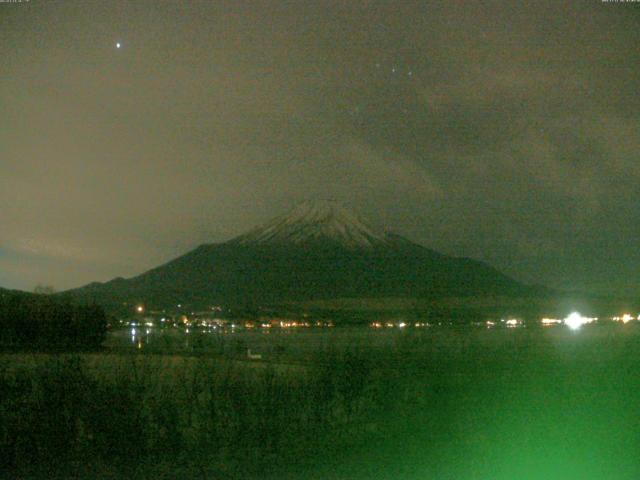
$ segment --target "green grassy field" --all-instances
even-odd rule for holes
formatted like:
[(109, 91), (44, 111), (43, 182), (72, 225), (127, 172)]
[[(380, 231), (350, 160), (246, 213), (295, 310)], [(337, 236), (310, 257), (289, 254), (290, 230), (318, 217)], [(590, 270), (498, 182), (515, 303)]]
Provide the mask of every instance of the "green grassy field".
[(640, 442), (640, 377), (635, 363), (640, 356), (640, 328), (632, 324), (623, 326), (587, 326), (576, 332), (560, 327), (530, 330), (438, 329), (384, 334), (365, 329), (326, 332), (331, 338), (292, 335), (262, 339), (262, 347), (279, 346), (280, 357), (265, 357), (266, 362), (239, 361), (223, 355), (168, 355), (109, 352), (76, 355), (0, 354), (0, 470), (6, 478), (146, 478), (489, 479), (637, 479), (640, 475), (640, 461), (634, 453)]

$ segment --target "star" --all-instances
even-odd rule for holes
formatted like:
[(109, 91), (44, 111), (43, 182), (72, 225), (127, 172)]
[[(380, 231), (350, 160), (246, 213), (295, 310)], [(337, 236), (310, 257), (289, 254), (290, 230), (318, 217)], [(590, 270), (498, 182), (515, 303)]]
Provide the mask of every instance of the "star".
[(119, 42), (116, 43), (116, 48), (119, 49), (121, 48), (121, 43)]

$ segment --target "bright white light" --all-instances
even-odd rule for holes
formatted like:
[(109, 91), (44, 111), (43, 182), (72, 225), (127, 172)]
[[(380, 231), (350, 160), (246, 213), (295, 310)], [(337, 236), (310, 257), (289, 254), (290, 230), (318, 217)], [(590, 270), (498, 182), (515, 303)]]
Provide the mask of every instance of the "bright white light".
[(511, 318), (506, 320), (502, 319), (501, 318), (501, 322), (505, 323), (508, 328), (514, 328), (522, 325), (522, 321), (518, 319), (514, 318)]
[(116, 43), (116, 48), (119, 49), (121, 48), (121, 43), (119, 42)]
[(397, 325), (401, 328), (404, 328), (406, 325), (406, 323), (402, 322)]
[(577, 329), (581, 327), (583, 323), (582, 317), (579, 313), (575, 312), (569, 315), (569, 316), (565, 318), (564, 323), (572, 329)]
[(627, 323), (632, 320), (633, 320), (633, 317), (629, 314), (625, 313), (622, 317), (621, 319), (623, 323)]
[(564, 323), (569, 327), (574, 330), (579, 328), (586, 323), (590, 323), (598, 319), (595, 318), (584, 317), (577, 312), (574, 312), (564, 319)]
[(138, 313), (142, 313), (144, 311), (144, 307), (142, 305), (138, 305), (136, 308), (136, 310)]

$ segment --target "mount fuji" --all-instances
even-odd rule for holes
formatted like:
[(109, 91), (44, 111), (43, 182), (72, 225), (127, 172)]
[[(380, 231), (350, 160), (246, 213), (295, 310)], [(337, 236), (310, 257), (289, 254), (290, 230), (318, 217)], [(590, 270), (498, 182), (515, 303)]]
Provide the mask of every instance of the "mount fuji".
[(238, 237), (232, 241), (243, 245), (260, 244), (286, 244), (303, 245), (313, 243), (324, 243), (347, 249), (371, 248), (388, 244), (388, 240), (383, 233), (377, 231), (355, 215), (337, 203), (326, 201), (321, 202), (317, 201), (313, 202), (308, 201), (299, 205), (288, 214), (274, 219), (266, 224)]
[(174, 306), (179, 303), (201, 306), (216, 304), (235, 305), (259, 305), (301, 301), (346, 298), (436, 298), (486, 295), (523, 296), (534, 288), (522, 284), (480, 261), (444, 255), (396, 235), (376, 229), (345, 208), (333, 202), (304, 202), (290, 212), (244, 234), (223, 243), (205, 244), (165, 264), (129, 279), (118, 278), (104, 283), (94, 283), (66, 292), (71, 296), (108, 305), (120, 305), (124, 302), (142, 302), (159, 307)]

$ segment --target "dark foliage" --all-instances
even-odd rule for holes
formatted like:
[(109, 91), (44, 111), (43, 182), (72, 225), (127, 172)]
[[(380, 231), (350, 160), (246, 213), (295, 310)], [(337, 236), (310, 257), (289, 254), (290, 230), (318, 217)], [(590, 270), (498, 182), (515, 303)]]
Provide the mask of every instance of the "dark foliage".
[(107, 320), (104, 310), (98, 305), (82, 305), (74, 304), (67, 300), (47, 295), (35, 295), (12, 292), (0, 294), (0, 343), (3, 347), (24, 350), (89, 350), (99, 348), (105, 337), (107, 328)]
[(333, 356), (337, 370), (321, 368), (298, 374), (279, 373), (269, 368), (255, 371), (239, 370), (233, 367), (215, 367), (205, 361), (184, 362), (178, 368), (165, 363), (161, 368), (149, 369), (148, 362), (116, 356), (101, 356), (112, 368), (121, 362), (120, 368), (95, 369), (79, 355), (34, 355), (35, 364), (0, 371), (0, 470), (21, 478), (49, 478), (53, 476), (91, 478), (105, 474), (105, 469), (117, 473), (118, 478), (154, 478), (163, 459), (170, 459), (169, 471), (180, 471), (181, 465), (206, 467), (215, 478), (260, 477), (260, 472), (296, 461), (302, 455), (335, 444), (344, 426), (367, 420), (364, 398), (368, 372), (354, 366), (355, 356)]
[(154, 479), (161, 478), (261, 479), (306, 478), (548, 478), (637, 479), (638, 462), (628, 449), (637, 443), (637, 406), (640, 399), (640, 379), (630, 360), (640, 355), (639, 331), (635, 325), (621, 328), (585, 328), (578, 337), (573, 331), (487, 330), (432, 332), (398, 336), (391, 349), (357, 348), (318, 350), (318, 360), (303, 368), (280, 365), (240, 364), (201, 357), (97, 354), (6, 354), (0, 360), (0, 478)]

